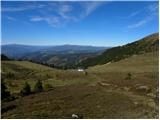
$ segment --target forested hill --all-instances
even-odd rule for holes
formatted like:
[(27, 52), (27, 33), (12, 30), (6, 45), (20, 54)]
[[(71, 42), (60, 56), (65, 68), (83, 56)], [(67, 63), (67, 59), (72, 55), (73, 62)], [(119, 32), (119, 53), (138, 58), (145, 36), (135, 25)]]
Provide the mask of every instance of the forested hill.
[(3, 54), (1, 54), (1, 58), (2, 62), (4, 60), (12, 60)]
[(114, 47), (110, 49), (107, 50), (101, 54), (94, 57), (91, 57), (84, 60), (77, 64), (77, 66), (82, 67), (86, 67), (84, 68), (91, 66), (97, 65), (104, 64), (108, 62), (115, 62), (120, 60), (131, 56), (135, 54), (141, 54), (149, 52), (158, 51), (159, 47), (159, 33), (154, 33), (154, 34), (147, 36), (142, 39), (139, 40), (132, 43), (127, 44), (122, 46)]

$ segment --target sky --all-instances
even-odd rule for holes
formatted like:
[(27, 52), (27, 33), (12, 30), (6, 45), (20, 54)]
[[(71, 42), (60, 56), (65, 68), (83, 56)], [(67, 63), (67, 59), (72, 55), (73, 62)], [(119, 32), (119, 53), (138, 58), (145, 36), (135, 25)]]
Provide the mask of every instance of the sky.
[(2, 1), (1, 4), (1, 15), (2, 37), (1, 44), (14, 44), (37, 45), (62, 45), (66, 44), (79, 45), (106, 46), (117, 46), (132, 42), (142, 38), (146, 36), (159, 31), (158, 14), (159, 16), (158, 10), (159, 6), (157, 1), (136, 1), (129, 2), (125, 1), (124, 2), (108, 1), (92, 1), (88, 2), (86, 1), (74, 2), (58, 1), (60, 2), (52, 1), (43, 1), (39, 2), (35, 1)]

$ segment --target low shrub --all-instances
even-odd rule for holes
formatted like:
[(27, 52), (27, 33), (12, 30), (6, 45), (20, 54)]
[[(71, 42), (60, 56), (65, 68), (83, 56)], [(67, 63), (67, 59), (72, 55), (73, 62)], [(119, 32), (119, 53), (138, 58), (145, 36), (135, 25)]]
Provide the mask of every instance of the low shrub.
[(6, 75), (7, 78), (14, 78), (15, 76), (13, 72), (7, 72)]
[(39, 92), (43, 91), (43, 89), (42, 82), (39, 80), (38, 80), (35, 85), (34, 88), (34, 92)]
[(50, 84), (45, 84), (45, 86), (44, 86), (46, 90), (52, 89), (54, 87)]
[(9, 99), (11, 96), (9, 91), (7, 91), (7, 88), (4, 82), (2, 80), (1, 85), (1, 98), (2, 100)]
[(25, 82), (24, 86), (20, 92), (21, 97), (22, 96), (25, 96), (31, 94), (31, 89), (30, 85), (26, 82)]
[(132, 74), (130, 73), (128, 73), (125, 79), (127, 80), (131, 80), (132, 78)]

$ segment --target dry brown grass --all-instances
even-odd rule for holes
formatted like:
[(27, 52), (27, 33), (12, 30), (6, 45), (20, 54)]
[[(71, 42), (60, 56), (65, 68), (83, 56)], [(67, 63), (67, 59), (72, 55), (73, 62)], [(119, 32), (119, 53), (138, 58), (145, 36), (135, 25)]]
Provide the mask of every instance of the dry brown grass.
[(98, 86), (92, 87), (91, 86), (73, 85), (75, 86), (58, 87), (53, 90), (36, 94), (21, 98), (11, 102), (2, 104), (2, 108), (4, 108), (8, 106), (17, 106), (12, 110), (8, 111), (2, 114), (2, 118), (71, 118), (72, 113), (73, 114), (78, 114), (83, 115), (84, 118), (143, 118), (148, 117), (150, 116), (145, 116), (144, 110), (147, 111), (152, 111), (153, 109), (143, 104), (143, 102), (147, 100), (142, 96), (138, 96), (138, 99), (135, 98), (138, 103), (140, 103), (140, 104), (137, 108), (134, 104), (134, 100), (131, 95), (127, 93), (125, 94), (122, 92), (117, 92), (113, 90), (111, 91)]
[[(158, 104), (151, 97), (147, 97), (145, 93), (139, 94), (134, 88), (136, 84), (141, 84), (147, 86), (151, 88), (151, 93), (155, 93), (158, 86), (158, 52), (136, 56), (114, 63), (94, 67), (87, 69), (87, 75), (82, 72), (79, 72), (75, 70), (58, 70), (46, 67), (43, 70), (43, 66), (36, 64), (28, 62), (22, 62), (14, 61), (2, 62), (2, 75), (6, 76), (5, 81), (9, 88), (12, 93), (18, 93), (26, 80), (30, 84), (33, 89), (34, 82), (39, 79), (42, 80), (43, 84), (51, 84), (54, 88), (51, 90), (47, 90), (43, 92), (30, 95), (25, 97), (21, 97), (13, 101), (9, 102), (2, 102), (2, 117), (5, 118), (71, 118), (71, 114), (81, 114), (85, 118), (157, 118), (158, 114)], [(6, 77), (7, 72), (12, 72), (15, 77)], [(131, 74), (131, 78), (126, 80), (126, 78), (129, 72)]]

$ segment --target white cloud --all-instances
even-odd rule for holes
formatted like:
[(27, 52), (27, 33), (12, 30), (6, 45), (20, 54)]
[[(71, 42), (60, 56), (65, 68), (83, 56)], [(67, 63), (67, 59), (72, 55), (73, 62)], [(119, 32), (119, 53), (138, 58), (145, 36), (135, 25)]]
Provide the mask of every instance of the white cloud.
[(158, 6), (160, 5), (157, 4), (152, 4), (147, 7), (149, 11), (154, 12), (158, 10)]
[(73, 8), (71, 5), (63, 4), (59, 6), (58, 7), (57, 13), (63, 18), (68, 21), (69, 20), (71, 20), (73, 18), (69, 15), (67, 14), (70, 14), (72, 12)]
[(34, 1), (32, 5), (30, 4), (25, 5), (22, 7), (2, 7), (1, 10), (3, 12), (20, 12), (28, 10), (37, 9), (38, 9), (42, 8), (46, 6), (45, 4), (39, 4), (35, 2)]
[(132, 14), (131, 13), (132, 17), (139, 14), (143, 12), (144, 12), (148, 13), (145, 15), (147, 16), (142, 19), (143, 20), (137, 21), (137, 22), (127, 26), (127, 28), (132, 29), (140, 27), (146, 24), (151, 21), (156, 17), (157, 17), (158, 13), (158, 4), (152, 4), (148, 6), (147, 5), (146, 9), (140, 10), (138, 13), (138, 11), (134, 13), (136, 14)]
[[(31, 16), (26, 16), (27, 20), (28, 18), (29, 17), (30, 22), (38, 22), (43, 21), (47, 23), (53, 27), (58, 27), (63, 26), (63, 25), (68, 23), (69, 22), (76, 22), (81, 20), (85, 18), (97, 9), (103, 2), (90, 1), (88, 2), (66, 2), (62, 1), (60, 2), (32, 2), (32, 5), (30, 2), (29, 4), (27, 3), (22, 7), (23, 6), (12, 7), (2, 7), (2, 12), (21, 12), (29, 10), (33, 10), (36, 11), (37, 15)], [(76, 6), (73, 4), (79, 5), (79, 10), (77, 10)], [(76, 15), (75, 13), (76, 10)]]
[(13, 21), (17, 21), (17, 19), (15, 19), (15, 18), (10, 16), (6, 16), (7, 19)]
[(90, 2), (92, 1), (88, 2), (86, 2), (81, 4), (84, 9), (83, 13), (81, 14), (81, 18), (85, 18), (86, 17), (96, 10), (103, 2), (94, 1)]
[[(80, 9), (82, 10), (78, 11), (76, 15), (72, 13), (74, 13), (77, 9), (73, 4), (72, 6), (71, 2), (60, 2), (56, 4), (52, 2), (51, 2), (48, 4), (49, 8), (47, 12), (47, 9), (44, 10), (46, 11), (41, 11), (42, 15), (37, 17), (38, 16), (33, 16), (30, 20), (34, 22), (44, 21), (46, 22), (53, 27), (58, 27), (62, 26), (67, 23), (70, 22), (75, 22), (79, 21), (83, 19), (96, 10), (102, 3), (103, 2), (75, 2), (80, 5)], [(52, 13), (48, 15), (48, 12), (51, 12)]]
[(62, 24), (60, 21), (59, 17), (57, 17), (51, 16), (53, 17), (49, 17), (45, 18), (45, 21), (50, 25), (54, 27), (60, 27)]
[(73, 11), (72, 10), (72, 6), (70, 5), (64, 4), (59, 7), (59, 12), (63, 14), (66, 13)]
[(43, 18), (39, 16), (35, 16), (31, 18), (30, 21), (36, 22), (37, 21), (43, 21)]
[(138, 21), (138, 22), (128, 26), (128, 28), (132, 28), (131, 29), (140, 27), (141, 26), (142, 26), (148, 22), (152, 20), (152, 17), (148, 17), (140, 21)]
[(130, 14), (128, 17), (133, 17), (141, 13), (143, 11), (139, 10), (137, 11), (136, 11)]
[(39, 16), (35, 16), (31, 18), (30, 21), (35, 22), (43, 21), (48, 23), (50, 25), (54, 27), (59, 27), (61, 24), (59, 19), (60, 18), (55, 16), (43, 17)]
[(26, 10), (28, 8), (22, 8), (24, 7), (20, 8), (22, 7), (18, 8), (2, 8), (2, 10), (1, 8), (2, 12), (17, 12)]

